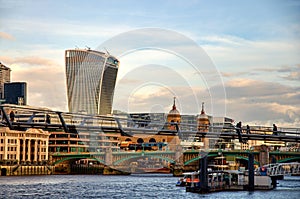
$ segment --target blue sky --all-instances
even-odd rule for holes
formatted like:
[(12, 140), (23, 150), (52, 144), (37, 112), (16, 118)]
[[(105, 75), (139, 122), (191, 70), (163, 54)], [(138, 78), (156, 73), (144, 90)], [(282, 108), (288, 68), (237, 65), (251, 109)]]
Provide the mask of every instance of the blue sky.
[[(163, 51), (151, 50), (138, 51), (119, 58), (121, 62), (114, 102), (115, 109), (133, 112), (166, 112), (171, 108), (173, 95), (177, 95), (179, 111), (189, 114), (196, 114), (200, 112), (199, 104), (205, 101), (208, 114), (220, 115), (224, 114), (245, 123), (270, 125), (275, 122), (280, 126), (299, 126), (300, 118), (300, 1), (293, 0), (281, 1), (272, 0), (256, 1), (196, 1), (171, 0), (159, 1), (118, 0), (108, 1), (20, 1), (10, 1), (0, 0), (0, 61), (12, 69), (12, 81), (28, 81), (29, 105), (42, 106), (67, 111), (64, 65), (64, 53), (66, 49), (90, 47), (96, 49), (108, 40), (126, 32), (146, 28), (154, 28), (173, 31), (180, 34), (193, 41), (206, 52), (214, 65), (215, 74), (220, 75), (213, 85), (207, 84), (209, 73), (203, 66), (199, 77), (179, 58)], [(225, 99), (221, 96), (212, 99), (212, 90), (217, 95), (221, 93), (225, 89)], [(130, 42), (140, 42), (135, 38), (131, 38)], [(180, 44), (185, 42), (174, 38)], [(223, 102), (225, 102), (225, 111), (218, 111), (224, 108)], [(117, 49), (106, 49), (111, 52)]]

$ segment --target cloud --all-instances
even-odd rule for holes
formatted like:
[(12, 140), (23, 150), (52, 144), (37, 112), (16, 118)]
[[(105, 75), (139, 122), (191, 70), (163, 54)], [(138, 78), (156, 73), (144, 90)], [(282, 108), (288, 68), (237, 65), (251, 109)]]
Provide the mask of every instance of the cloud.
[(27, 103), (32, 106), (43, 107), (48, 107), (56, 110), (67, 111), (66, 98), (66, 92), (65, 75), (64, 66), (55, 60), (38, 56), (11, 57), (7, 56), (2, 56), (0, 59), (2, 61), (12, 70), (11, 74), (13, 83), (15, 81), (27, 82)]
[(300, 118), (299, 111), (300, 113), (300, 86), (296, 87), (284, 85), (276, 82), (269, 82), (250, 79), (235, 79), (225, 83), (226, 92), (227, 96), (227, 114), (232, 117), (236, 120), (243, 120), (250, 123), (254, 124), (258, 124), (258, 120), (260, 125), (261, 124), (269, 125), (273, 122), (281, 122), (282, 125), (291, 126), (296, 126)]
[(293, 72), (292, 72), (287, 76), (285, 77), (286, 79), (300, 81), (300, 73), (298, 70), (297, 72), (295, 71)]
[(39, 66), (52, 66), (59, 65), (56, 62), (50, 59), (43, 58), (35, 56), (29, 56), (25, 57), (21, 57), (11, 58), (0, 57), (0, 59), (2, 59), (4, 58), (8, 64), (19, 64), (26, 65), (34, 67)]
[(211, 108), (212, 104), (210, 104), (210, 97), (207, 91), (201, 88), (193, 88), (193, 89), (182, 86), (168, 86), (163, 87), (146, 87), (142, 89), (137, 92), (131, 93), (128, 95), (122, 95), (121, 97), (117, 94), (114, 100), (114, 109), (120, 110), (128, 112), (153, 112), (158, 111), (156, 107), (159, 107), (159, 112), (167, 113), (171, 110), (173, 102), (173, 97), (176, 96), (176, 105), (178, 110), (183, 114), (199, 114), (201, 109), (201, 102), (203, 101), (207, 102), (207, 112), (211, 113)]
[(4, 32), (0, 32), (0, 38), (7, 40), (15, 41), (16, 40), (13, 36), (9, 34)]
[(119, 34), (125, 31), (132, 29), (130, 26), (122, 25), (117, 25), (109, 24), (109, 28), (103, 29), (103, 24), (101, 25), (85, 23), (78, 23), (78, 21), (69, 20), (49, 21), (48, 20), (46, 24), (43, 20), (35, 19), (34, 20), (30, 19), (25, 19), (21, 21), (19, 20), (10, 19), (6, 22), (13, 25), (10, 28), (11, 31), (23, 32), (23, 35), (32, 35), (34, 32), (38, 37), (42, 37), (46, 34), (49, 39), (51, 35), (56, 37), (59, 36), (66, 38), (64, 39), (76, 37), (77, 42), (83, 38), (90, 38), (105, 39), (109, 38), (113, 35)]
[(54, 69), (46, 66), (44, 67), (35, 67), (34, 70), (30, 69), (23, 70), (19, 70), (14, 72), (14, 79), (18, 79), (18, 81), (26, 81), (28, 90), (27, 97), (28, 95), (28, 104), (32, 106), (44, 107), (48, 107), (55, 110), (67, 111), (66, 96), (66, 92), (65, 75), (62, 66), (60, 70), (52, 70)]
[(284, 75), (281, 77), (287, 80), (294, 81), (300, 81), (300, 64), (296, 64), (298, 65), (292, 66), (283, 67), (277, 72), (284, 72), (289, 74), (285, 75)]
[(258, 96), (272, 96), (281, 95), (287, 93), (293, 93), (297, 91), (297, 89), (275, 82), (268, 82), (250, 79), (246, 79), (238, 78), (240, 79), (236, 79), (230, 80), (225, 83), (227, 94), (229, 96), (234, 96), (232, 97), (241, 96), (247, 97)]
[(203, 44), (202, 46), (217, 65), (229, 69), (242, 70), (246, 67), (249, 72), (252, 69), (264, 68), (264, 70), (271, 69), (275, 66), (292, 65), (299, 63), (300, 41), (298, 40), (247, 40), (239, 37), (235, 37), (228, 35), (215, 35), (217, 36), (204, 37), (200, 38), (199, 42)]
[[(233, 118), (236, 121), (241, 121), (245, 124), (258, 125), (265, 125), (270, 126), (275, 123), (281, 126), (290, 127), (295, 127), (299, 124), (300, 118), (300, 87), (287, 86), (276, 82), (268, 82), (250, 79), (238, 79), (225, 82), (225, 86), (227, 98), (226, 101), (226, 116)], [(173, 96), (177, 97), (176, 101), (177, 107), (181, 114), (190, 114), (194, 115), (199, 114), (201, 107), (201, 102), (205, 102), (206, 113), (215, 116), (225, 116), (219, 114), (219, 109), (224, 108), (224, 101), (218, 98), (211, 98), (209, 91), (211, 89), (216, 92), (224, 87), (219, 85), (207, 90), (201, 87), (196, 87), (190, 88), (183, 86), (170, 86), (152, 88), (148, 87), (135, 92), (119, 96), (120, 93), (116, 94), (114, 105), (114, 109), (130, 112), (153, 112), (157, 111), (166, 113), (171, 109)]]

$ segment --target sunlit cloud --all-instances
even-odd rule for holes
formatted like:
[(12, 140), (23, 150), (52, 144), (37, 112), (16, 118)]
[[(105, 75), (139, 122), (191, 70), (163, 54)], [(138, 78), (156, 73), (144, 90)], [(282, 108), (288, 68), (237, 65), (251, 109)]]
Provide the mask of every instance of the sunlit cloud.
[(30, 70), (19, 70), (14, 72), (14, 79), (18, 79), (19, 81), (23, 81), (27, 82), (28, 91), (27, 96), (28, 94), (28, 104), (32, 106), (36, 106), (47, 107), (51, 108), (55, 110), (67, 111), (66, 98), (66, 90), (65, 75), (63, 70), (59, 71), (60, 70), (49, 70), (48, 66), (39, 67), (34, 69), (34, 71)]
[(4, 32), (0, 32), (0, 39), (2, 39), (14, 41), (16, 40), (15, 37), (14, 37), (10, 34)]
[(7, 63), (8, 64), (19, 64), (26, 65), (34, 67), (39, 66), (55, 66), (58, 64), (55, 61), (48, 59), (40, 57), (35, 56), (23, 57), (18, 57), (14, 58), (8, 57), (2, 57), (1, 55), (0, 59)]

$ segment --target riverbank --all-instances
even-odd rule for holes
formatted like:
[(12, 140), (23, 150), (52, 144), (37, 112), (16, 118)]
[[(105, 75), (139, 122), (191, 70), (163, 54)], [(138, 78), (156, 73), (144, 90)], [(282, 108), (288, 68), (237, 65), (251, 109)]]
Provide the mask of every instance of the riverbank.
[(14, 166), (1, 165), (0, 168), (0, 176), (17, 176), (36, 175), (49, 175), (54, 174), (54, 166), (45, 165), (39, 166), (41, 165), (36, 166), (35, 164), (35, 166), (29, 165), (31, 166), (25, 165), (12, 165)]

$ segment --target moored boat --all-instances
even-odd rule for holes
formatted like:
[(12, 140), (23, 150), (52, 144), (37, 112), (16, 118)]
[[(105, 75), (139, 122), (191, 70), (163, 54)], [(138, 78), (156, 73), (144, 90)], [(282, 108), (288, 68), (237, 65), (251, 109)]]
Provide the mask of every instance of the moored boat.
[(193, 184), (199, 184), (200, 180), (199, 182), (199, 171), (194, 171), (196, 172), (187, 172), (183, 173), (183, 177), (181, 178), (179, 178), (178, 183), (177, 181), (176, 186), (183, 186), (181, 187), (191, 186)]

